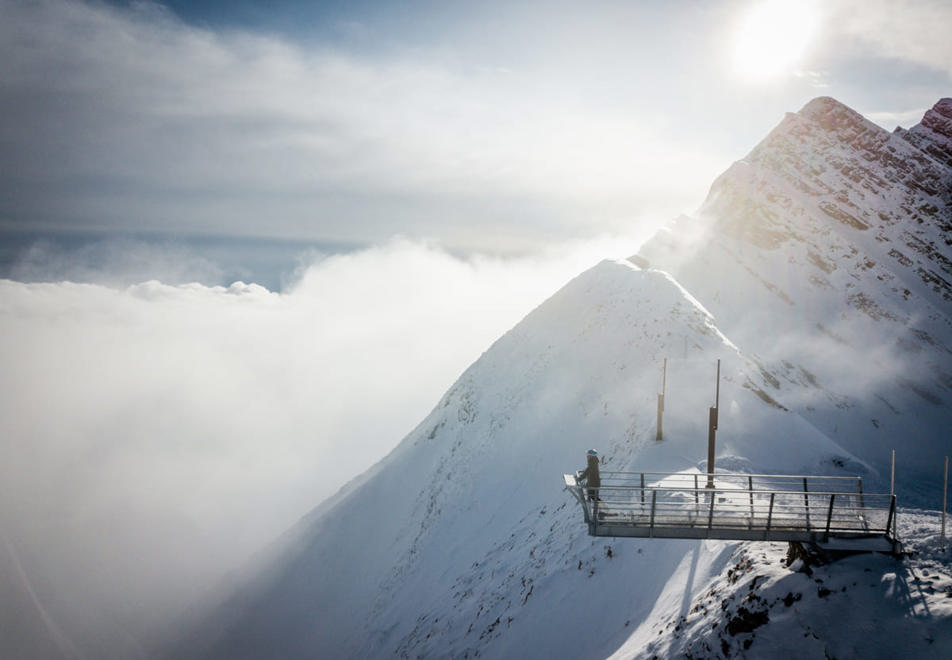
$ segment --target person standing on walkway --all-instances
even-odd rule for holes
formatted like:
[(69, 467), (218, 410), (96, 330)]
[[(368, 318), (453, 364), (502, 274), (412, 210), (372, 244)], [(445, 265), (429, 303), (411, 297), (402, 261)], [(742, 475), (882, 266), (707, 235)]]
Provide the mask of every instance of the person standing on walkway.
[(594, 449), (589, 449), (586, 454), (587, 464), (586, 469), (579, 474), (578, 480), (586, 486), (589, 499), (594, 502), (593, 509), (597, 518), (598, 503), (600, 500), (598, 494), (600, 486), (600, 480), (598, 452)]

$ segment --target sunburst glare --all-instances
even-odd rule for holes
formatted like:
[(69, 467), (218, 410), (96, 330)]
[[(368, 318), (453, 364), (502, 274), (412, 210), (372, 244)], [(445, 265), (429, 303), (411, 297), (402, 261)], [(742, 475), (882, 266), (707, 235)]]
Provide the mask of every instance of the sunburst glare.
[(734, 74), (743, 79), (751, 81), (766, 81), (789, 73), (801, 62), (815, 34), (817, 25), (816, 7), (813, 3), (787, 0), (766, 0), (750, 7), (738, 22), (733, 39), (732, 63)]

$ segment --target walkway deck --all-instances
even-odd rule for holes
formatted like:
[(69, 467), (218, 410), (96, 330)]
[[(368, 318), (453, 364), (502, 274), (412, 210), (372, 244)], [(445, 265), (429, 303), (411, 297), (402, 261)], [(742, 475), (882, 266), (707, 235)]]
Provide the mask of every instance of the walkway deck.
[(767, 541), (794, 541), (819, 543), (828, 548), (899, 552), (901, 548), (895, 533), (895, 495), (863, 493), (861, 478), (776, 475), (714, 474), (712, 488), (707, 488), (708, 474), (603, 472), (597, 501), (590, 500), (587, 489), (577, 483), (577, 475), (564, 475), (565, 485), (582, 507), (590, 535), (604, 537), (697, 538)]

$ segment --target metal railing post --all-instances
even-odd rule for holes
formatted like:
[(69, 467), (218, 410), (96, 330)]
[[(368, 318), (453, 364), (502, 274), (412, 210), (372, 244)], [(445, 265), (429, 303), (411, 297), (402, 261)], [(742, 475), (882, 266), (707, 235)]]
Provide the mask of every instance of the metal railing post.
[(858, 477), (859, 507), (860, 505), (860, 521), (865, 532), (868, 531), (869, 527), (868, 521), (868, 517), (866, 513), (865, 502), (865, 497), (863, 492), (862, 477)]
[(644, 472), (640, 473), (641, 495), (641, 504), (643, 508), (645, 501), (645, 481)]
[(716, 495), (716, 491), (710, 489), (710, 496), (711, 498), (710, 503), (708, 525), (708, 537), (712, 527), (715, 502)]
[(652, 492), (651, 513), (650, 518), (649, 533), (649, 537), (653, 537), (653, 531), (655, 518), (656, 500), (657, 490), (653, 490)]
[(831, 520), (834, 506), (835, 496), (834, 492), (830, 497), (830, 502), (828, 511), (828, 515), (826, 525), (825, 536), (825, 540), (828, 540), (831, 524)]
[(805, 504), (806, 528), (809, 533), (811, 527), (810, 520), (809, 499), (808, 490), (807, 477), (803, 477), (804, 502)]
[(748, 476), (749, 495), (750, 501), (750, 507), (751, 517), (749, 527), (751, 529), (753, 528), (755, 516), (754, 503), (753, 489), (752, 480), (752, 476)]
[(764, 535), (764, 540), (767, 540), (771, 527), (772, 518), (772, 514), (774, 507), (775, 495), (776, 495), (775, 491), (770, 493), (770, 498), (768, 514), (767, 522)]
[[(886, 527), (884, 531), (887, 535), (890, 533), (890, 530), (894, 524), (895, 510), (896, 498), (895, 494), (891, 495), (890, 507), (887, 520)], [(895, 538), (895, 533), (893, 533), (893, 537)]]

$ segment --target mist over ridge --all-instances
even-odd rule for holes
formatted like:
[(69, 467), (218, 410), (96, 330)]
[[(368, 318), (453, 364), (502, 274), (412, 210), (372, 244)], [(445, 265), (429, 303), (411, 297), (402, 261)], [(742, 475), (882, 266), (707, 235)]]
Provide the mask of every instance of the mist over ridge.
[[(497, 337), (570, 276), (607, 251), (625, 252), (630, 244), (606, 240), (519, 259), (488, 257), (458, 258), (432, 245), (407, 241), (306, 261), (281, 294), (251, 282), (212, 287), (192, 281), (174, 285), (153, 280), (128, 284), (0, 281), (0, 357), (6, 369), (2, 384), (3, 476), (4, 588), (11, 611), (33, 623), (21, 639), (52, 641), (43, 619), (78, 653), (95, 653), (124, 639), (147, 639), (188, 605), (356, 474), (368, 468), (423, 416), (447, 385)], [(107, 281), (122, 282), (130, 273), (97, 270)]]

